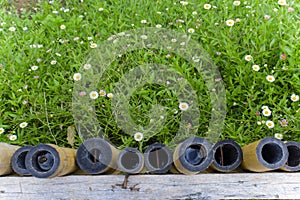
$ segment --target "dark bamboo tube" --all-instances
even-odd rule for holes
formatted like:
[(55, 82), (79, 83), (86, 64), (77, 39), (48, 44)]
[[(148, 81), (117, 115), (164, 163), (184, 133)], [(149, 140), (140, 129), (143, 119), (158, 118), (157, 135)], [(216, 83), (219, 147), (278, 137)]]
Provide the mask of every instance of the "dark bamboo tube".
[(286, 142), (285, 144), (287, 147), (289, 155), (287, 160), (284, 166), (280, 168), (281, 170), (286, 171), (294, 172), (295, 171), (300, 171), (300, 143), (293, 141), (289, 142)]
[(190, 175), (191, 174), (196, 174), (208, 168), (212, 162), (213, 160), (213, 153), (211, 144), (206, 140), (202, 138), (196, 137), (192, 137), (187, 139), (178, 145), (177, 146), (173, 155), (174, 164), (177, 170), (182, 173)]
[(138, 150), (136, 148), (132, 148), (130, 147), (124, 149), (119, 153), (117, 161), (118, 169), (123, 172), (131, 174), (135, 174), (139, 173), (143, 170), (144, 166), (144, 157), (142, 153)]
[(163, 144), (159, 143), (153, 143), (145, 150), (144, 155), (145, 165), (147, 172), (158, 174), (165, 173), (171, 168), (173, 160), (171, 151), (168, 147)]
[(222, 172), (229, 172), (234, 170), (238, 168), (242, 162), (243, 153), (241, 148), (236, 142), (232, 140), (227, 139), (225, 140), (221, 140), (214, 144), (213, 149), (214, 154), (213, 157), (213, 161), (210, 167), (214, 170)]
[(255, 172), (264, 172), (273, 170), (278, 169), (284, 166), (288, 158), (288, 151), (286, 145), (281, 141), (275, 138), (269, 137), (257, 141), (249, 144), (243, 147), (242, 148), (243, 154), (243, 158), (242, 167), (247, 170)]
[(66, 175), (71, 173), (77, 170), (76, 162), (75, 160), (76, 150), (74, 149), (60, 147), (52, 144), (39, 144), (31, 149), (27, 154), (25, 158), (25, 165), (30, 174), (35, 177), (40, 178), (49, 178)]
[(14, 172), (22, 176), (26, 176), (31, 175), (29, 171), (27, 169), (25, 165), (26, 156), (29, 151), (34, 147), (32, 146), (26, 146), (19, 148), (13, 155), (11, 161), (11, 165)]
[(11, 167), (11, 159), (14, 153), (19, 147), (19, 146), (10, 145), (5, 143), (0, 143), (0, 176), (3, 175), (7, 175), (13, 173), (13, 171)]
[(85, 140), (79, 147), (77, 151), (76, 158), (77, 163), (81, 170), (89, 174), (91, 174), (112, 173), (116, 171), (117, 167), (117, 159), (119, 152), (115, 147), (105, 140), (100, 138), (92, 138)]

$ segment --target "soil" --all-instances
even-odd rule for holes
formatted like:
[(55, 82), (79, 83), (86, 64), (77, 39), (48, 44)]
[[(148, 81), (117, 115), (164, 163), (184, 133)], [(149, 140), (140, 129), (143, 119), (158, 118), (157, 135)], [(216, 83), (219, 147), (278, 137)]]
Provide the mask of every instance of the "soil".
[[(27, 11), (30, 10), (34, 12), (33, 7), (35, 7), (36, 3), (40, 1), (38, 0), (14, 0), (11, 2), (11, 6), (12, 4), (16, 9), (20, 17), (21, 17), (21, 10), (24, 9)], [(7, 9), (10, 10), (10, 8)]]

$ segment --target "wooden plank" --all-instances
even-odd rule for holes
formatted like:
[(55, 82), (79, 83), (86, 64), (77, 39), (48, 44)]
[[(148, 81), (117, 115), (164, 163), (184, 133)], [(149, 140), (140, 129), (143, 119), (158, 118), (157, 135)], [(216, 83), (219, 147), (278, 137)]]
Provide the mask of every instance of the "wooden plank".
[[(7, 200), (23, 199), (34, 200), (48, 199), (59, 200), (82, 200), (105, 199), (127, 199), (131, 200), (148, 199), (152, 200), (171, 199), (169, 200), (206, 199), (253, 199), (279, 199), (293, 199), (300, 198), (300, 173), (288, 173), (274, 172), (272, 173), (243, 173), (221, 174), (216, 173), (206, 174), (201, 174), (189, 176), (185, 175), (135, 175), (129, 176), (128, 189), (124, 189), (114, 184), (121, 184), (124, 179), (124, 175), (103, 175), (91, 176), (77, 175), (47, 179), (39, 179), (31, 177), (0, 177), (0, 200)], [(140, 191), (130, 190), (129, 187), (136, 184)]]

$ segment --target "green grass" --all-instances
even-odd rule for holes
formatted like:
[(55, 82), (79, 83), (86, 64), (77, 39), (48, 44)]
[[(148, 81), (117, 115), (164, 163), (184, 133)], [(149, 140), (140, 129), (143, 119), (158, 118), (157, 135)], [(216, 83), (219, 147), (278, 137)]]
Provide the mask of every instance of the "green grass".
[[(165, 28), (184, 34), (198, 42), (209, 54), (221, 73), (226, 91), (226, 117), (220, 139), (228, 138), (233, 139), (242, 145), (276, 133), (281, 133), (284, 140), (300, 141), (299, 101), (294, 103), (290, 98), (292, 94), (300, 95), (300, 45), (299, 41), (300, 5), (293, 1), (288, 1), (289, 6), (280, 6), (274, 0), (260, 1), (256, 0), (244, 1), (238, 6), (234, 6), (232, 1), (213, 0), (208, 2), (214, 7), (208, 10), (204, 9), (205, 1), (190, 0), (187, 6), (181, 5), (179, 1), (153, 0), (137, 0), (103, 1), (85, 0), (81, 2), (77, 0), (67, 0), (62, 3), (56, 0), (51, 4), (43, 0), (31, 11), (23, 11), (20, 17), (9, 2), (1, 3), (0, 16), (1, 29), (0, 36), (0, 126), (5, 131), (0, 136), (0, 141), (20, 145), (35, 145), (39, 143), (54, 143), (64, 146), (70, 146), (67, 137), (67, 127), (75, 126), (72, 114), (73, 76), (86, 63), (86, 59), (91, 51), (102, 48), (101, 43), (112, 35), (137, 28), (154, 27), (158, 24)], [(152, 105), (159, 104), (165, 107), (160, 119), (165, 122), (157, 133), (144, 138), (141, 142), (135, 141), (133, 136), (124, 132), (113, 117), (110, 98), (100, 96), (95, 102), (97, 120), (103, 129), (105, 137), (121, 148), (129, 146), (144, 149), (150, 144), (157, 141), (168, 145), (178, 130), (182, 111), (178, 109), (179, 102), (176, 92), (158, 84), (146, 84), (133, 92), (128, 105), (129, 113), (134, 123), (141, 127), (149, 125), (151, 119), (148, 114)], [(147, 63), (164, 64), (177, 71), (188, 81), (197, 95), (200, 114), (198, 120), (199, 124), (197, 135), (202, 136), (208, 130), (211, 114), (210, 95), (202, 77), (189, 62), (171, 52), (148, 48), (126, 53), (112, 63), (109, 69), (105, 71), (96, 89), (112, 93), (116, 84), (126, 73), (138, 66)], [(273, 114), (268, 117), (262, 115), (262, 105), (267, 105)], [(258, 122), (272, 120), (275, 124), (274, 128), (269, 128), (263, 123), (258, 126)], [(231, 27), (225, 25), (228, 19), (241, 19)], [(75, 134), (75, 148), (81, 143), (81, 138)], [(274, 83), (266, 80), (267, 74), (275, 77)], [(288, 122), (288, 126), (281, 126), (280, 121), (285, 118)], [(260, 70), (255, 72), (252, 68), (253, 64), (260, 65)], [(245, 60), (245, 55), (251, 55), (254, 59), (249, 62)], [(17, 139), (11, 142), (8, 135), (16, 135)], [(90, 46), (91, 41), (99, 46), (93, 50)], [(27, 122), (28, 126), (20, 128), (21, 122)], [(190, 27), (196, 31), (191, 34), (187, 32)], [(39, 48), (30, 48), (34, 45), (44, 45)], [(270, 20), (265, 20), (264, 15), (270, 15)], [(288, 13), (288, 7), (292, 7), (294, 11)], [(37, 70), (30, 70), (32, 66), (38, 66)], [(286, 54), (286, 59), (281, 59), (281, 54)], [(10, 31), (9, 27), (15, 27), (16, 31)], [(66, 29), (61, 29), (61, 25), (65, 25)], [(54, 59), (57, 64), (50, 64)], [(178, 22), (179, 18), (185, 22)], [(22, 30), (25, 26), (29, 30)], [(140, 22), (146, 20), (146, 24)]]

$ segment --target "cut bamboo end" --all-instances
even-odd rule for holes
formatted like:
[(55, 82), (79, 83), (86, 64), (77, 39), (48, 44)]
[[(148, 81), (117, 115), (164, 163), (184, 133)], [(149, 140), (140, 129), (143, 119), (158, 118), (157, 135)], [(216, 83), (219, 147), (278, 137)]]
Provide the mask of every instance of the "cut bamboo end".
[(119, 152), (116, 148), (109, 143), (103, 139), (99, 138), (91, 138), (86, 140), (79, 146), (79, 147), (77, 151), (76, 158), (77, 163), (80, 168), (80, 169), (89, 174), (99, 174), (104, 173), (109, 171), (110, 172), (114, 171), (117, 167), (117, 159)]
[(143, 170), (144, 166), (144, 157), (142, 153), (138, 150), (134, 148), (129, 147), (122, 150), (119, 154), (117, 161), (118, 169), (123, 172), (131, 174), (135, 174), (139, 173)]
[(247, 170), (255, 172), (264, 172), (273, 170), (278, 169), (284, 166), (288, 158), (288, 151), (286, 145), (281, 141), (275, 138), (269, 137), (257, 141), (249, 144), (243, 147), (242, 148), (243, 154), (243, 158), (242, 167)]
[(281, 170), (286, 171), (291, 171), (289, 172), (296, 171), (300, 171), (300, 143), (293, 141), (289, 142), (286, 142), (285, 144), (287, 147), (289, 155), (287, 161), (283, 167), (282, 166)]
[(206, 140), (202, 138), (196, 137), (192, 137), (187, 139), (176, 147), (173, 156), (174, 164), (177, 170), (182, 173), (185, 174), (191, 175), (192, 174), (196, 174), (202, 171), (203, 171), (209, 167), (213, 160), (213, 156), (212, 145)]
[(21, 176), (27, 176), (31, 175), (29, 171), (27, 169), (25, 165), (26, 156), (29, 151), (34, 147), (32, 146), (26, 146), (19, 148), (13, 155), (11, 160), (11, 164), (13, 171)]
[(173, 161), (172, 153), (170, 149), (166, 146), (160, 143), (156, 143), (152, 144), (145, 150), (144, 155), (145, 166), (148, 172), (157, 174), (166, 173), (171, 168)]
[(241, 148), (235, 141), (227, 139), (228, 140), (222, 140), (218, 142), (213, 146), (213, 150), (214, 154), (213, 157), (213, 161), (210, 167), (215, 170), (217, 171), (224, 172), (229, 172), (234, 170), (238, 168), (242, 162), (243, 156), (242, 150)]
[(66, 175), (73, 172), (77, 169), (75, 158), (76, 150), (72, 149), (59, 147), (55, 145), (51, 144), (39, 144), (31, 149), (27, 154), (25, 158), (25, 165), (30, 174), (35, 177), (40, 178), (49, 178)]
[(19, 147), (20, 146), (11, 145), (4, 143), (0, 143), (0, 176), (3, 175), (7, 175), (13, 173), (13, 171), (11, 165), (11, 159), (14, 153)]

